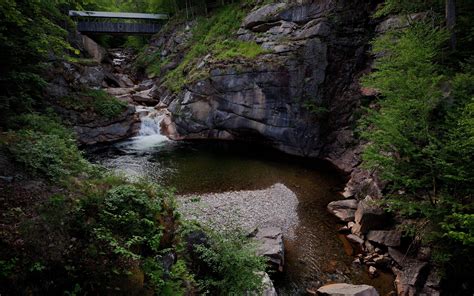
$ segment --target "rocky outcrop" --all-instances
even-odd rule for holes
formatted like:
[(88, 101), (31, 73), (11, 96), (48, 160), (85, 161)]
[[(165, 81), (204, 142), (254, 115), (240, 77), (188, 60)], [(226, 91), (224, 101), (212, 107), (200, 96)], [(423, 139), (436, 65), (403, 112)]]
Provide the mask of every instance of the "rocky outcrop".
[[(341, 157), (353, 142), (353, 137), (349, 127), (354, 119), (352, 112), (359, 105), (360, 91), (355, 79), (365, 66), (365, 50), (373, 28), (369, 14), (372, 5), (364, 1), (319, 1), (305, 4), (275, 3), (266, 5), (252, 12), (244, 19), (236, 37), (242, 41), (254, 41), (268, 52), (250, 60), (238, 58), (232, 61), (217, 61), (208, 55), (198, 65), (200, 72), (205, 73), (204, 78), (187, 83), (183, 91), (173, 94), (163, 85), (157, 89), (156, 95), (172, 114), (177, 133), (176, 139), (209, 138), (251, 140), (270, 144), (288, 153), (307, 156), (326, 157), (335, 160)], [(168, 63), (161, 68), (162, 73), (177, 66), (190, 36), (189, 25), (183, 24), (180, 30), (173, 27), (172, 34), (165, 32), (156, 36), (152, 44)], [(336, 151), (335, 146), (342, 148)]]
[[(75, 122), (73, 128), (79, 142), (88, 145), (99, 143), (110, 142), (128, 138), (134, 136), (140, 128), (140, 122), (134, 107), (130, 107), (119, 116), (112, 119), (92, 117), (91, 116), (90, 121), (82, 122)], [(65, 110), (61, 113), (64, 117), (71, 118), (75, 118), (78, 114), (74, 115), (69, 111)], [(78, 113), (82, 115), (84, 113)]]
[(88, 145), (92, 144), (115, 141), (131, 137), (135, 135), (139, 128), (139, 119), (135, 111), (135, 106), (123, 107), (123, 111), (112, 118), (102, 115), (96, 113), (94, 109), (94, 99), (81, 94), (86, 93), (91, 89), (97, 89), (103, 87), (118, 86), (119, 82), (109, 66), (105, 64), (86, 64), (62, 62), (56, 65), (46, 73), (46, 78), (49, 83), (45, 90), (48, 100), (52, 107), (75, 132), (79, 143)]
[(372, 230), (368, 232), (367, 236), (367, 240), (376, 243), (386, 246), (392, 247), (396, 247), (400, 246), (401, 240), (401, 233), (398, 231), (393, 230), (389, 231), (379, 230)]
[(354, 199), (349, 199), (347, 200), (340, 200), (329, 203), (327, 207), (329, 211), (333, 214), (343, 222), (349, 222), (354, 221), (355, 215), (358, 205), (358, 201)]
[(258, 229), (255, 235), (255, 239), (258, 243), (257, 253), (259, 256), (263, 256), (267, 257), (270, 265), (273, 269), (282, 272), (284, 267), (284, 251), (283, 236), (282, 229), (277, 227), (267, 227), (265, 228)]
[(388, 216), (383, 209), (376, 205), (370, 196), (367, 196), (365, 199), (360, 201), (358, 205), (357, 209), (355, 213), (355, 224), (352, 228), (352, 232), (358, 234), (365, 234), (371, 230), (376, 229), (383, 229), (383, 227), (387, 225), (388, 220)]
[(340, 283), (336, 284), (331, 284), (323, 286), (317, 290), (319, 295), (336, 296), (377, 296), (379, 295), (375, 288), (371, 286), (367, 285), (355, 285)]

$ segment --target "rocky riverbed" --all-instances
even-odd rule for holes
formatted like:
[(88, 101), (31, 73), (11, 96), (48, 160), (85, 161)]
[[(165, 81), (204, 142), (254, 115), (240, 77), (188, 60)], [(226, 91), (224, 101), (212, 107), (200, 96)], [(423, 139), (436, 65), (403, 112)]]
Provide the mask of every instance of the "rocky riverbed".
[(222, 230), (240, 228), (246, 231), (253, 232), (256, 228), (275, 227), (281, 228), (285, 236), (292, 237), (294, 234), (294, 228), (298, 223), (297, 207), (298, 203), (297, 195), (280, 182), (270, 187), (262, 190), (232, 191), (221, 193), (216, 193), (193, 195), (184, 195), (178, 196), (179, 209), (187, 220), (196, 220), (218, 231)]

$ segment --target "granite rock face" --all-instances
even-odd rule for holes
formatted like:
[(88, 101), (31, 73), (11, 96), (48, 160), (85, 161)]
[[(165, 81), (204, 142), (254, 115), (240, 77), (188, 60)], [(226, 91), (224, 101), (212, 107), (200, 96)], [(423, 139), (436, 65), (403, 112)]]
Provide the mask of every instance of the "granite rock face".
[[(251, 140), (269, 144), (285, 152), (298, 155), (327, 158), (333, 160), (342, 159), (341, 168), (348, 162), (350, 167), (357, 163), (352, 154), (343, 155), (354, 142), (350, 126), (354, 122), (353, 111), (359, 106), (360, 88), (357, 82), (358, 76), (367, 65), (366, 51), (370, 33), (375, 28), (368, 14), (374, 7), (366, 1), (319, 1), (312, 3), (279, 3), (267, 5), (253, 11), (244, 19), (236, 38), (245, 41), (254, 41), (267, 52), (253, 59), (237, 58), (231, 61), (217, 61), (211, 56), (206, 57), (197, 65), (204, 74), (204, 78), (187, 83), (180, 93), (172, 93), (163, 85), (154, 93), (172, 113), (177, 132), (176, 139), (218, 139)], [(182, 25), (181, 30), (177, 29), (157, 35), (152, 43), (155, 51), (160, 51), (164, 60), (170, 60), (161, 72), (177, 67), (190, 37), (189, 25)]]
[[(46, 73), (46, 78), (49, 83), (45, 90), (50, 105), (64, 120), (75, 132), (78, 143), (86, 145), (121, 140), (135, 135), (139, 128), (140, 123), (138, 115), (135, 112), (135, 107), (130, 105), (124, 108), (122, 112), (113, 118), (102, 116), (86, 108), (85, 110), (66, 103), (69, 100), (78, 100), (77, 105), (81, 105), (80, 100), (83, 98), (79, 94), (83, 91), (90, 89), (97, 89), (104, 86), (108, 87), (118, 85), (117, 79), (113, 73), (111, 68), (108, 64), (85, 65), (63, 62), (56, 65)], [(112, 94), (119, 97), (119, 92)], [(122, 90), (122, 88), (113, 88), (116, 90)]]

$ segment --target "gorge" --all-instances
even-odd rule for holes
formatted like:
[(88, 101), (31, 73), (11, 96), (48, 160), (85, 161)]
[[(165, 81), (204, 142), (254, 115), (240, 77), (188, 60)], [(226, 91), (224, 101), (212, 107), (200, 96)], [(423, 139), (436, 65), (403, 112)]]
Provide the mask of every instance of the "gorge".
[[(13, 42), (3, 44), (9, 54), (2, 62), (2, 86), (7, 94), (0, 127), (0, 206), (5, 209), (0, 220), (0, 295), (25, 294), (202, 295), (470, 295), (473, 281), (466, 256), (472, 248), (471, 154), (473, 125), (470, 101), (472, 97), (469, 36), (468, 29), (458, 32), (460, 46), (447, 54), (448, 31), (439, 23), (441, 7), (432, 3), (414, 4), (356, 0), (240, 1), (172, 1), (117, 2), (121, 7), (146, 6), (146, 12), (161, 13), (168, 9), (171, 17), (153, 37), (81, 35), (63, 12), (67, 9), (115, 9), (106, 1), (54, 4), (60, 34), (59, 53), (39, 48), (43, 54), (32, 75), (17, 76), (14, 58)], [(11, 77), (39, 80), (38, 91), (27, 92), (26, 83), (17, 88)], [(8, 33), (24, 25), (5, 10), (3, 26)], [(460, 28), (465, 28), (472, 5), (460, 0)], [(19, 3), (9, 8), (27, 15), (28, 6)], [(52, 7), (35, 4), (47, 12)], [(57, 36), (45, 29), (46, 36)]]

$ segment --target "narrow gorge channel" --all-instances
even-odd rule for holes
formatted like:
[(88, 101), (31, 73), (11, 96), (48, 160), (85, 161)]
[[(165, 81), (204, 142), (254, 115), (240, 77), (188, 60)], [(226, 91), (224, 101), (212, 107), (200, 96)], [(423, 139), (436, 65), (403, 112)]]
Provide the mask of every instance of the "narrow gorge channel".
[[(340, 226), (335, 217), (327, 211), (327, 203), (341, 198), (340, 192), (344, 187), (344, 178), (330, 164), (312, 159), (291, 156), (257, 143), (233, 141), (199, 140), (193, 141), (174, 141), (162, 134), (163, 120), (169, 115), (167, 109), (140, 105), (131, 99), (136, 92), (147, 92), (142, 90), (147, 81), (128, 86), (129, 93), (122, 88), (107, 89), (108, 93), (119, 94), (119, 98), (135, 103), (136, 114), (140, 121), (139, 129), (134, 137), (110, 144), (95, 146), (89, 150), (89, 159), (133, 180), (145, 179), (176, 190), (181, 210), (186, 218), (207, 222), (217, 220), (219, 224), (218, 231), (232, 224), (250, 232), (255, 228), (279, 226), (283, 230), (285, 261), (283, 273), (271, 274), (279, 295), (303, 295), (324, 284), (335, 282), (343, 282), (357, 284), (367, 284), (375, 287), (381, 295), (386, 295), (393, 290), (393, 275), (383, 272), (376, 278), (370, 278), (364, 265), (353, 264), (353, 250), (344, 236), (337, 233)], [(127, 54), (121, 54), (119, 50), (113, 50), (115, 69), (123, 81), (132, 81), (121, 69), (134, 60), (131, 56), (127, 59), (117, 59)]]

